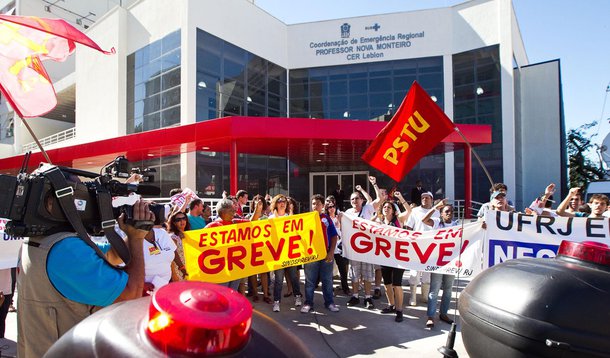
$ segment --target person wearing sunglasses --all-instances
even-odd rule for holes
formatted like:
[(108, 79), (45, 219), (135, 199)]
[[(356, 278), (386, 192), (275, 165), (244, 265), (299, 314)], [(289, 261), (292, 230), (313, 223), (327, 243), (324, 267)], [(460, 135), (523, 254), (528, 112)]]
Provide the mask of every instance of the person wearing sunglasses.
[[(303, 302), (300, 287), (299, 279), (297, 275), (298, 271), (296, 267), (292, 266), (287, 268), (274, 271), (275, 277), (273, 295), (274, 302), (273, 307), (274, 312), (280, 312), (280, 305), (284, 274), (286, 272), (291, 283), (292, 288), (288, 289), (295, 297), (295, 306), (302, 306)], [(272, 199), (270, 207), (271, 207), (271, 213), (268, 218), (280, 217), (289, 215), (288, 208), (288, 200), (286, 196), (282, 194), (278, 194)]]
[[(403, 322), (403, 302), (404, 294), (402, 286), (402, 282), (405, 269), (386, 266), (381, 266), (381, 270), (387, 301), (388, 299), (388, 307), (384, 308), (380, 313), (389, 314), (395, 313), (395, 322)], [(395, 203), (391, 200), (384, 200), (378, 208), (377, 215), (374, 221), (378, 222), (385, 225), (401, 228), (404, 226), (404, 222), (408, 219), (411, 211), (410, 206), (405, 206), (406, 211), (401, 213)], [(396, 196), (398, 198), (403, 198), (398, 191)]]
[(180, 210), (169, 217), (167, 226), (168, 228), (168, 232), (175, 243), (177, 248), (175, 252), (174, 260), (172, 263), (172, 282), (185, 280), (188, 275), (184, 265), (185, 261), (183, 244), (182, 240), (185, 238), (184, 231), (192, 230), (191, 229), (190, 223), (185, 213)]

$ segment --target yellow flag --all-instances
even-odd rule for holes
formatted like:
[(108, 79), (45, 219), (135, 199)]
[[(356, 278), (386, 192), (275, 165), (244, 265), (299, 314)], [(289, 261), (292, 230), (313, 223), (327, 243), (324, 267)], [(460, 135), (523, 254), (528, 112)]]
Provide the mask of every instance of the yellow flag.
[(186, 265), (189, 280), (217, 283), (222, 283), (282, 268), (299, 265), (324, 259), (327, 253), (327, 246), (322, 224), (318, 211), (303, 214), (256, 221), (189, 231), (185, 232), (184, 246)]

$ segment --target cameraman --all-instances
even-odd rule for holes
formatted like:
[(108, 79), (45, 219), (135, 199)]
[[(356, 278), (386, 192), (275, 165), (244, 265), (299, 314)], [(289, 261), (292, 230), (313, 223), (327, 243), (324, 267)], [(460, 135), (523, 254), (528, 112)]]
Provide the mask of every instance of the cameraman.
[[(94, 312), (96, 308), (110, 305), (114, 303), (141, 297), (144, 283), (143, 240), (147, 232), (126, 224), (123, 213), (118, 219), (119, 227), (128, 235), (126, 240), (131, 256), (131, 261), (124, 270), (113, 267), (97, 255), (94, 249), (89, 246), (73, 232), (63, 232), (44, 237), (33, 237), (23, 243), (19, 266), (18, 285), (19, 290), (18, 301), (18, 357), (40, 357), (66, 332), (79, 322)], [(133, 220), (138, 221), (154, 221), (154, 215), (149, 209), (148, 203), (138, 200), (133, 207)], [(111, 254), (109, 244), (96, 243), (104, 253)]]

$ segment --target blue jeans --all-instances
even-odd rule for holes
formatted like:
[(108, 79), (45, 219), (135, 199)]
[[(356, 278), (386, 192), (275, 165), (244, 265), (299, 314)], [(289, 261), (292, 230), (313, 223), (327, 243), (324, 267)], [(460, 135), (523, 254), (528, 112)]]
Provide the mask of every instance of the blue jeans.
[(236, 291), (239, 291), (239, 286), (241, 282), (241, 279), (236, 279), (238, 280), (234, 280), (224, 283), (220, 283), (219, 285), (223, 286), (228, 287)]
[(441, 299), (440, 314), (447, 314), (451, 300), (452, 288), (455, 276), (454, 275), (433, 273), (432, 272), (430, 282), (430, 291), (428, 296), (427, 311), (427, 317), (433, 317), (436, 311), (439, 289), (443, 289), (443, 293)]
[(321, 282), (325, 308), (334, 303), (333, 296), (333, 262), (326, 262), (324, 259), (322, 260), (306, 264), (304, 266), (306, 280), (305, 287), (305, 304), (313, 307), (314, 291), (319, 277)]
[(300, 288), (300, 284), (299, 280), (297, 276), (298, 271), (296, 267), (289, 267), (285, 269), (281, 269), (274, 271), (275, 275), (273, 294), (274, 301), (281, 301), (284, 276), (284, 270), (288, 271), (288, 278), (292, 284), (293, 288), (293, 293), (296, 297), (301, 295)]

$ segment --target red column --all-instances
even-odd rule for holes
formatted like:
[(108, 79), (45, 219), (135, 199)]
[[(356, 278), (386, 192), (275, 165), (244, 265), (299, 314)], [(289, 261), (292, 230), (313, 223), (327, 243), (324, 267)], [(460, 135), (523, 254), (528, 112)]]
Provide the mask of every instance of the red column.
[(471, 218), (472, 194), (472, 155), (470, 147), (466, 146), (464, 149), (464, 194), (465, 198), (464, 205), (464, 218)]
[(238, 190), (238, 159), (237, 144), (235, 139), (232, 139), (230, 146), (230, 194), (235, 195)]

